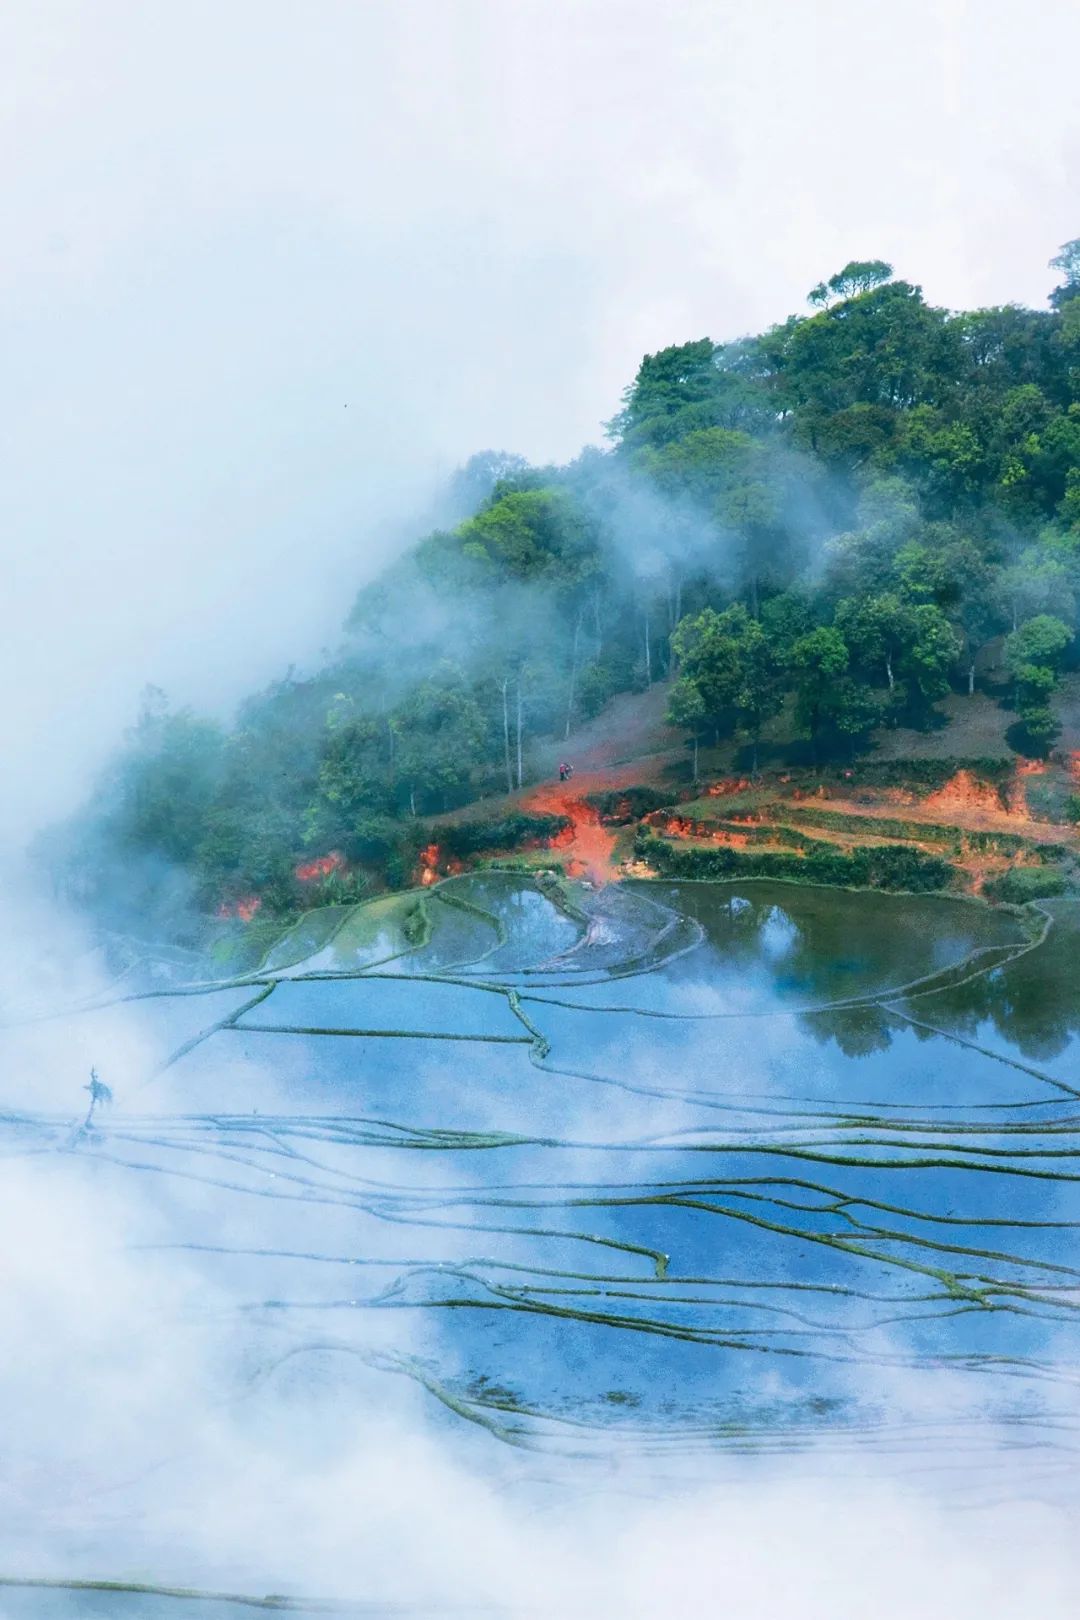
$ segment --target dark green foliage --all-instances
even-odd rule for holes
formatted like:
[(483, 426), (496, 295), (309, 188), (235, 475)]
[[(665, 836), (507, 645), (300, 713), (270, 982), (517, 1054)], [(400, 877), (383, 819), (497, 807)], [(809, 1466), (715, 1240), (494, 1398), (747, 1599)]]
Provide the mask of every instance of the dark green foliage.
[(431, 836), (445, 856), (458, 859), (493, 851), (512, 851), (526, 845), (545, 846), (570, 826), (569, 818), (560, 815), (516, 813), (497, 820), (480, 820), (459, 822), (434, 829)]
[[(948, 758), (916, 758), (908, 760), (861, 760), (854, 769), (844, 774), (852, 792), (860, 786), (906, 788), (919, 792), (930, 793), (942, 787), (960, 771), (1001, 788), (1012, 774), (1016, 762), (1007, 757), (952, 757)], [(832, 772), (829, 779), (835, 781), (838, 773)]]
[(664, 876), (690, 878), (759, 877), (778, 878), (801, 883), (817, 883), (856, 888), (876, 888), (924, 893), (949, 887), (956, 875), (949, 862), (906, 846), (885, 844), (857, 849), (848, 854), (831, 845), (810, 841), (806, 854), (775, 852), (749, 852), (724, 846), (704, 849), (674, 843), (642, 832), (635, 843), (635, 854)]
[(1032, 758), (1045, 758), (1061, 734), (1061, 727), (1055, 715), (1047, 705), (1031, 704), (1021, 708), (1016, 740), (1017, 749)]
[(1064, 874), (1058, 870), (1030, 867), (1016, 867), (986, 882), (983, 892), (990, 898), (1016, 904), (1062, 894), (1068, 888)]

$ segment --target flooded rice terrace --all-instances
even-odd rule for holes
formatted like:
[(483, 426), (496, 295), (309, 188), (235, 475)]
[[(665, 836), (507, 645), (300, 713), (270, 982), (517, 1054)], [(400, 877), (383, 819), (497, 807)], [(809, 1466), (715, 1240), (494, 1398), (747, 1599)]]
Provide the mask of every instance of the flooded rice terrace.
[[(245, 1612), (225, 1596), (180, 1602), (153, 1587), (350, 1595), (365, 1614), (427, 1611), (433, 1588), (393, 1538), (412, 1494), (434, 1563), (479, 1513), (477, 1490), (542, 1523), (601, 1499), (680, 1491), (691, 1480), (737, 1481), (780, 1466), (794, 1478), (874, 1470), (972, 1502), (1020, 1490), (1038, 1500), (1066, 1495), (1075, 1465), (1080, 1115), (1080, 905), (1057, 901), (1028, 918), (967, 903), (749, 883), (541, 887), (525, 876), (494, 872), (457, 878), (415, 895), (309, 914), (247, 976), (220, 983), (201, 965), (149, 950), (77, 1007), (39, 989), (5, 1027), (3, 1154), (17, 1189), (8, 1246), (19, 1249), (19, 1210), (50, 1213), (22, 1340), (5, 1452), (2, 1614), (231, 1615)], [(19, 1585), (19, 1581), (130, 1582), (129, 1592)], [(91, 1064), (114, 1094), (84, 1121)], [(359, 1550), (345, 1586), (337, 1551), (351, 1537)], [(370, 1538), (391, 1546), (381, 1568)]]

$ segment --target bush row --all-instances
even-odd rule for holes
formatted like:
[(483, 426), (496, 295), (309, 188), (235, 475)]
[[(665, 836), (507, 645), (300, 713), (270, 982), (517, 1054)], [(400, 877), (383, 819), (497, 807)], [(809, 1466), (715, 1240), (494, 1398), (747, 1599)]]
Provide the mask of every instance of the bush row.
[(448, 856), (458, 859), (485, 852), (512, 850), (526, 844), (547, 844), (571, 826), (570, 818), (556, 814), (528, 814), (521, 811), (497, 820), (465, 821), (437, 828), (434, 832), (441, 851)]
[(960, 771), (965, 771), (978, 778), (999, 786), (1010, 778), (1015, 767), (1015, 760), (1007, 756), (953, 757), (928, 759), (878, 760), (860, 761), (854, 768), (829, 772), (830, 779), (840, 778), (858, 785), (898, 787), (929, 793), (943, 786)]
[(942, 858), (902, 845), (869, 846), (846, 853), (830, 845), (807, 840), (809, 847), (804, 855), (779, 851), (751, 853), (725, 846), (707, 849), (685, 846), (641, 832), (635, 842), (635, 855), (665, 876), (710, 879), (738, 876), (778, 877), (796, 882), (923, 892), (946, 888), (955, 880), (954, 868)]

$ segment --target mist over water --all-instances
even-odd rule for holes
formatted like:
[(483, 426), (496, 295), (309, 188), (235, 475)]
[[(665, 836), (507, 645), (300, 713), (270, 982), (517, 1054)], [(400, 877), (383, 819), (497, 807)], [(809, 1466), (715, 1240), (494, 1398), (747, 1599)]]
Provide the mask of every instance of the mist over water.
[[(458, 878), (427, 895), (427, 940), (395, 932), (410, 896), (298, 926), (246, 982), (199, 987), (176, 961), (150, 957), (112, 982), (66, 938), (67, 986), (20, 969), (5, 982), (4, 1253), (3, 1406), (6, 1416), (3, 1574), (98, 1578), (225, 1592), (361, 1598), (380, 1613), (659, 1614), (674, 1600), (757, 1613), (929, 1612), (1007, 1614), (1016, 1582), (1050, 1614), (1067, 1613), (1075, 1403), (1072, 1309), (1075, 1195), (1058, 1153), (1072, 1138), (1075, 1017), (1066, 989), (1076, 907), (1059, 904), (1050, 945), (1031, 950), (1013, 921), (958, 904), (726, 884), (604, 890), (588, 937), (520, 877)], [(12, 1588), (0, 1613), (101, 1613), (92, 1594)], [(86, 1127), (80, 1085), (92, 1062), (115, 1091)], [(174, 1600), (127, 1594), (103, 1612), (165, 1614)], [(988, 950), (999, 980), (988, 1000), (976, 965)]]

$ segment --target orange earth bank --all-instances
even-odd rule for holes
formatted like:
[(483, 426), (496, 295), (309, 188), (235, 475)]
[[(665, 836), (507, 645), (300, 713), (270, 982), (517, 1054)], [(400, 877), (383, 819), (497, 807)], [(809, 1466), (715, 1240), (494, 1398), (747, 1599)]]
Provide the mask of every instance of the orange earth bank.
[(582, 777), (572, 786), (559, 782), (541, 785), (526, 797), (522, 808), (531, 813), (559, 814), (571, 821), (570, 830), (556, 841), (563, 853), (563, 863), (569, 877), (584, 877), (599, 885), (615, 879), (619, 875), (613, 857), (617, 835), (602, 824), (598, 811), (584, 800), (588, 792), (605, 790), (613, 785), (611, 771)]

